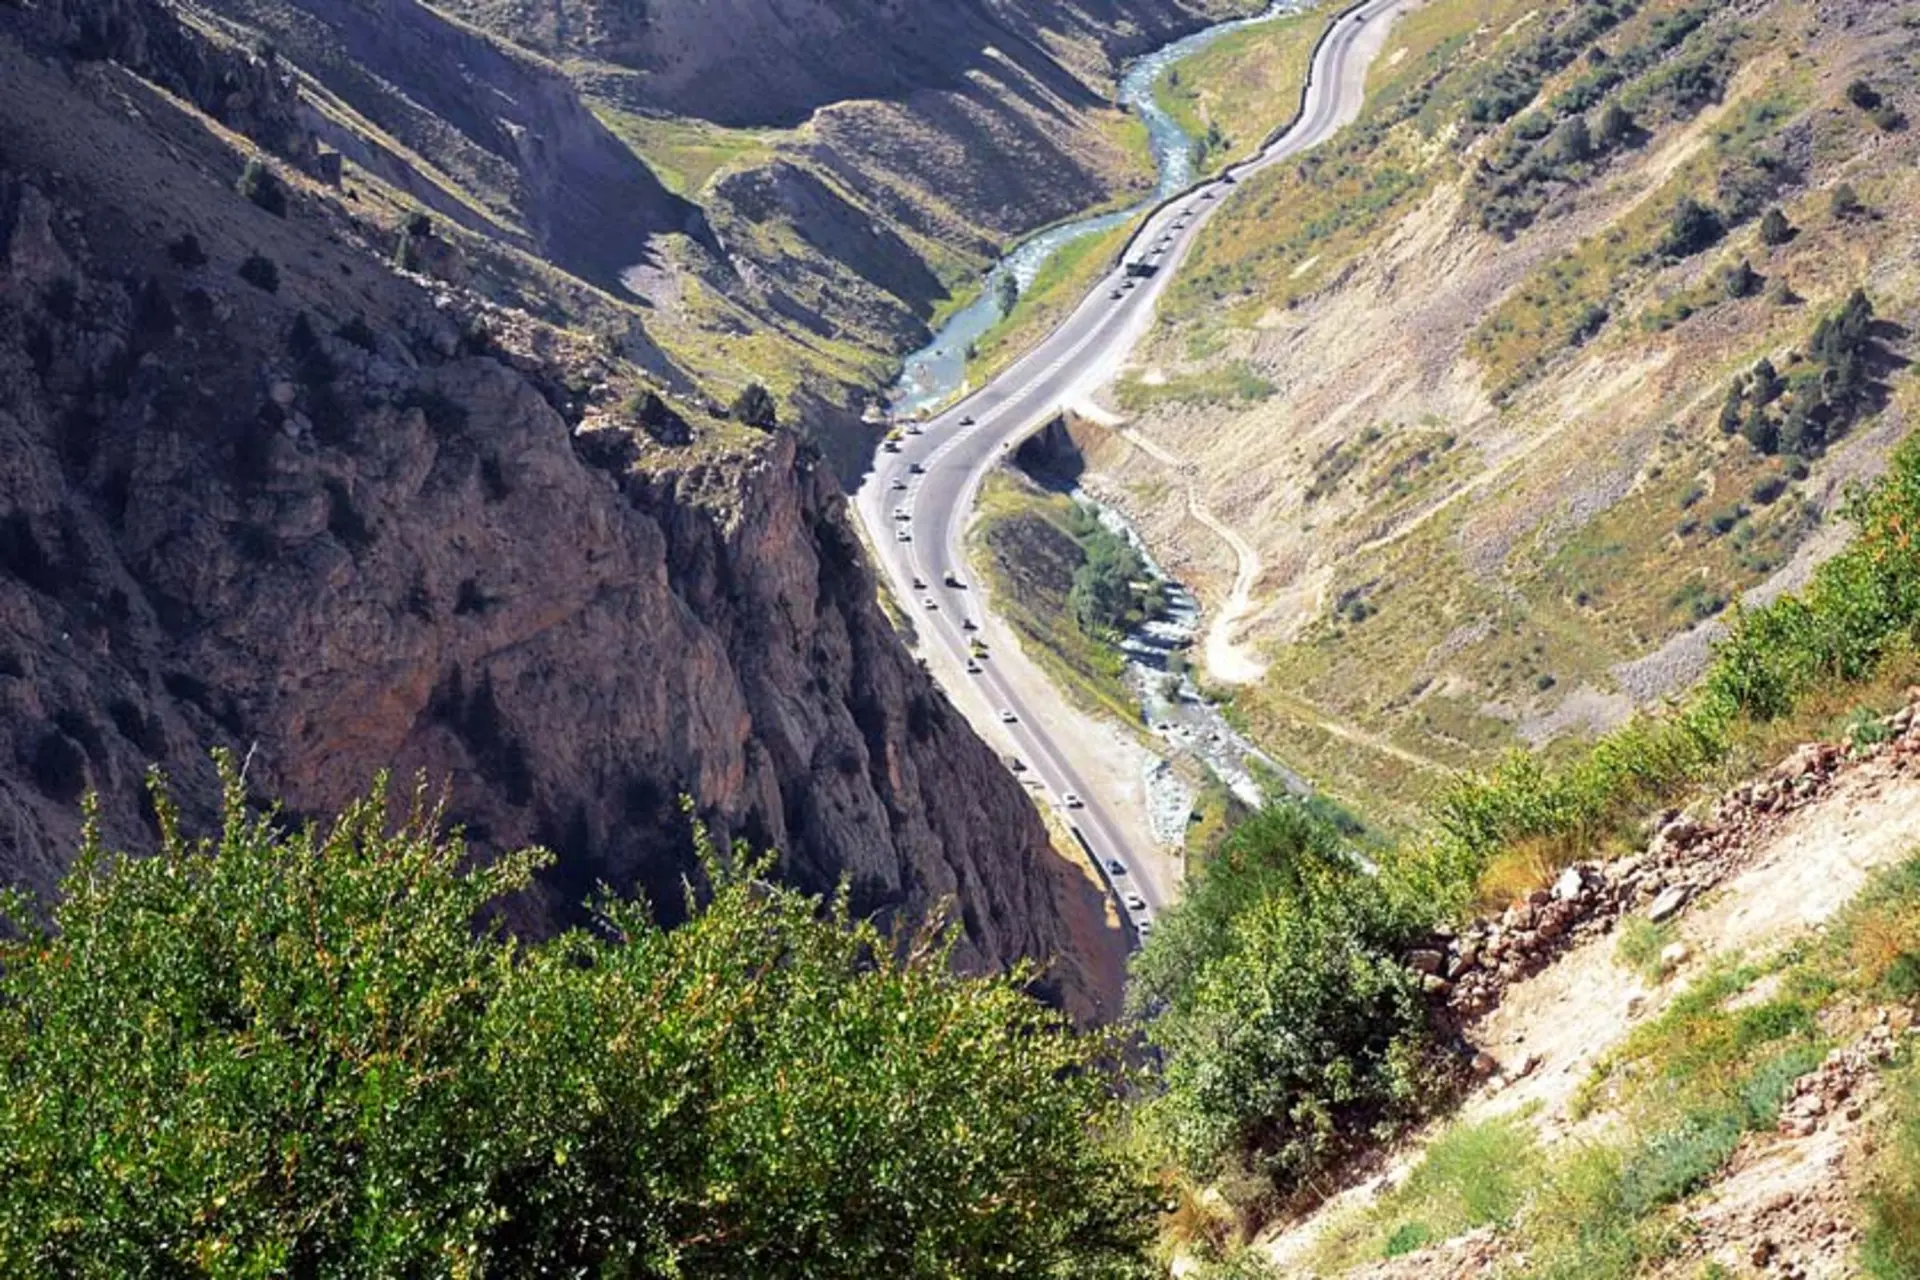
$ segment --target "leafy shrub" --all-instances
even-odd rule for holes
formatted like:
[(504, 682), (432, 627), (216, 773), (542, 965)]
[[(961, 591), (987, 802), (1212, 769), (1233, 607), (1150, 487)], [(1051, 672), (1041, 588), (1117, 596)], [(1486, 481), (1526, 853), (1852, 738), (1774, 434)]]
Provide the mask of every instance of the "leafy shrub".
[(771, 395), (765, 387), (758, 383), (749, 383), (737, 396), (731, 408), (733, 418), (746, 425), (770, 431), (777, 425), (777, 407)]
[(238, 270), (239, 276), (248, 283), (268, 293), (277, 293), (279, 286), (279, 274), (276, 264), (270, 259), (256, 252), (244, 259)]
[(1829, 201), (1830, 211), (1834, 217), (1842, 219), (1850, 218), (1863, 212), (1864, 206), (1851, 184), (1843, 182), (1835, 186), (1830, 194)]
[(287, 197), (285, 189), (271, 169), (257, 155), (249, 158), (235, 184), (236, 191), (258, 207), (278, 217), (286, 217)]
[(1883, 98), (1865, 79), (1855, 79), (1847, 86), (1845, 93), (1849, 102), (1864, 111), (1871, 111), (1882, 105)]
[(1728, 268), (1722, 280), (1723, 291), (1729, 299), (1744, 299), (1759, 292), (1764, 282), (1753, 268), (1749, 260), (1742, 258), (1738, 263)]
[(1789, 243), (1796, 233), (1783, 211), (1776, 206), (1768, 209), (1762, 217), (1759, 229), (1760, 238), (1765, 245), (1775, 247)]
[(162, 849), (150, 859), (109, 854), (91, 826), (49, 932), (17, 895), (0, 958), (0, 1259), (8, 1276), (269, 1275), (1080, 1276), (1134, 1275), (1148, 1202), (1131, 1168), (1095, 1140), (1116, 1106), (1095, 1040), (1075, 1038), (1019, 988), (1031, 976), (956, 978), (931, 934), (902, 947), (856, 918), (843, 894), (830, 906), (765, 882), (769, 861), (696, 843), (707, 885), (684, 927), (663, 932), (639, 904), (601, 902), (592, 927), (539, 944), (509, 944), (488, 921), (503, 898), (527, 890), (547, 855), (525, 851), (476, 867), (419, 798), (401, 813), (380, 789), (326, 830), (283, 835), (275, 818), (250, 813), (242, 781), (226, 762), (226, 823), (216, 840), (188, 839), (164, 793), (156, 792)]
[(1164, 1092), (1148, 1106), (1146, 1122), (1187, 1167), (1205, 1175), (1244, 1160), (1260, 1170), (1275, 1188), (1289, 1190), (1373, 1134), (1414, 1114), (1430, 1087), (1425, 1007), (1418, 977), (1396, 959), (1419, 925), (1417, 915), (1396, 903), (1378, 878), (1363, 871), (1332, 825), (1292, 802), (1277, 801), (1239, 827), (1191, 878), (1184, 901), (1163, 914), (1134, 967), (1131, 1001), (1146, 1018), (1146, 1036), (1165, 1055)]
[(168, 253), (171, 260), (180, 268), (191, 270), (205, 265), (208, 259), (197, 238), (193, 233), (188, 232), (168, 243)]
[(1719, 241), (1726, 232), (1719, 213), (1690, 197), (1681, 200), (1674, 210), (1658, 247), (1659, 255), (1672, 260), (1684, 259), (1708, 248)]

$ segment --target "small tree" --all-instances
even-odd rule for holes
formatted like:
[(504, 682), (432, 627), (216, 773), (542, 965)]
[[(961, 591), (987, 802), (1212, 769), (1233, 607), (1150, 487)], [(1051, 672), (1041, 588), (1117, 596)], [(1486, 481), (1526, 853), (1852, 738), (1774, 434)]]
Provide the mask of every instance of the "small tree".
[(1717, 242), (1724, 233), (1724, 224), (1716, 211), (1689, 196), (1678, 204), (1671, 215), (1669, 225), (1660, 245), (1661, 254), (1670, 259), (1682, 259), (1702, 251)]
[(1637, 128), (1631, 114), (1616, 102), (1609, 102), (1599, 116), (1598, 139), (1601, 146), (1609, 150), (1616, 149), (1629, 141)]
[(259, 155), (255, 155), (248, 160), (236, 182), (236, 191), (258, 207), (278, 217), (285, 217), (287, 209), (287, 199), (284, 187)]
[(1018, 280), (1011, 271), (1003, 271), (998, 277), (996, 283), (996, 300), (999, 311), (1003, 317), (1011, 313), (1020, 298), (1020, 288)]
[(1764, 406), (1772, 404), (1784, 390), (1785, 386), (1770, 359), (1763, 357), (1753, 366), (1751, 382), (1751, 394), (1755, 405)]
[(777, 406), (770, 392), (758, 382), (747, 385), (732, 403), (731, 411), (732, 417), (743, 424), (769, 431), (777, 426)]
[(1759, 225), (1759, 235), (1763, 244), (1770, 247), (1778, 247), (1791, 241), (1795, 234), (1795, 230), (1781, 209), (1776, 206), (1768, 209), (1763, 216)]
[(1740, 431), (1744, 420), (1744, 380), (1736, 378), (1730, 386), (1718, 418), (1718, 427), (1724, 435), (1731, 436)]
[(1579, 164), (1589, 159), (1593, 151), (1593, 140), (1584, 117), (1576, 115), (1566, 121), (1559, 129), (1554, 141), (1554, 154), (1559, 162), (1565, 164)]
[(1834, 187), (1830, 196), (1830, 210), (1833, 216), (1840, 219), (1848, 219), (1861, 213), (1864, 207), (1851, 184), (1843, 182)]
[(1880, 106), (1882, 102), (1882, 96), (1864, 79), (1854, 79), (1847, 87), (1845, 91), (1848, 101), (1863, 111), (1871, 111)]
[(1763, 406), (1757, 403), (1752, 406), (1742, 429), (1742, 434), (1755, 451), (1764, 455), (1771, 455), (1777, 452), (1779, 443), (1778, 427)]

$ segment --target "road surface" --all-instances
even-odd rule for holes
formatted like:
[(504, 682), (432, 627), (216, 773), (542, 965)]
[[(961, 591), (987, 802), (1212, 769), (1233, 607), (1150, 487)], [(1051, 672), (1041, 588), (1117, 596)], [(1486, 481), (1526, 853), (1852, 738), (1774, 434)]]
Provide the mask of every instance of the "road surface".
[(1103, 278), (1060, 326), (998, 377), (900, 441), (898, 452), (882, 451), (856, 496), (856, 507), (892, 590), (911, 618), (932, 671), (989, 742), (1003, 743), (1082, 840), (1136, 927), (1168, 904), (1177, 890), (1146, 850), (1133, 849), (1111, 807), (1085, 780), (1092, 776), (1070, 736), (1058, 732), (1063, 704), (1052, 689), (1044, 698), (1000, 675), (992, 656), (972, 663), (967, 620), (977, 620), (984, 606), (968, 583), (963, 537), (983, 478), (1006, 452), (1072, 402), (1110, 381), (1152, 322), (1155, 305), (1199, 232), (1241, 179), (1324, 142), (1359, 113), (1368, 66), (1381, 49), (1390, 20), (1420, 0), (1366, 0), (1335, 20), (1315, 53), (1299, 119), (1258, 154), (1157, 209), (1135, 238), (1125, 258), (1153, 264), (1154, 275), (1136, 280), (1120, 268)]

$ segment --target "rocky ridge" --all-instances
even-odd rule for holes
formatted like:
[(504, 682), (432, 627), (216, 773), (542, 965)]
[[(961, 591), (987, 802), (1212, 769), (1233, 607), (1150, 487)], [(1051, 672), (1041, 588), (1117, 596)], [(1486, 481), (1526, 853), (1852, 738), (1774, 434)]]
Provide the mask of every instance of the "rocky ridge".
[[(249, 784), (301, 817), (324, 818), (385, 769), (445, 784), (449, 810), (482, 852), (538, 841), (557, 853), (556, 870), (515, 916), (531, 930), (565, 924), (595, 884), (645, 893), (671, 918), (692, 860), (679, 795), (721, 835), (779, 848), (782, 875), (813, 891), (849, 882), (856, 911), (907, 920), (952, 907), (966, 966), (1048, 965), (1044, 990), (1082, 1017), (1114, 1008), (1122, 948), (1092, 881), (1058, 859), (1027, 799), (902, 648), (880, 611), (832, 476), (799, 440), (706, 421), (693, 400), (663, 398), (607, 342), (480, 296), (451, 244), (402, 251), (334, 187), (279, 169), (272, 200), (235, 194), (245, 150), (165, 66), (89, 56), (17, 10), (0, 18), (0, 534), (0, 875), (43, 891), (53, 886), (73, 848), (82, 794), (96, 790), (108, 840), (136, 851), (152, 843), (144, 771), (164, 767), (191, 822), (210, 819), (216, 796), (206, 748), (224, 744), (247, 758)], [(194, 57), (238, 56), (180, 24)], [(171, 11), (131, 6), (154, 25)]]
[[(1804, 744), (1761, 778), (1732, 787), (1704, 817), (1694, 818), (1670, 809), (1659, 816), (1645, 851), (1609, 862), (1582, 861), (1568, 866), (1550, 889), (1537, 889), (1496, 917), (1479, 919), (1407, 956), (1446, 1022), (1465, 1029), (1496, 1007), (1505, 989), (1540, 971), (1573, 945), (1610, 931), (1622, 918), (1639, 910), (1655, 925), (1674, 918), (1692, 901), (1739, 869), (1758, 840), (1796, 810), (1817, 802), (1832, 789), (1850, 763), (1881, 758), (1900, 770), (1920, 769), (1920, 690), (1913, 690), (1908, 705), (1881, 720), (1854, 745), (1820, 742)], [(1474, 1072), (1485, 1077), (1501, 1069), (1490, 1057), (1475, 1055)]]

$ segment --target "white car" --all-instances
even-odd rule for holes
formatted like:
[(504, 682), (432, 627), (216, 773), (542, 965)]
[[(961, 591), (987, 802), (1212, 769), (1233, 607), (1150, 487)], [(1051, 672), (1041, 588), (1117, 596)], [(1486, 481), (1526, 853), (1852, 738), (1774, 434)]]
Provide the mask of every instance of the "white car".
[(1002, 723), (1009, 724), (1017, 723), (1018, 718), (1014, 712), (1009, 709), (1002, 709), (999, 713), (999, 717)]
[(937, 610), (939, 607), (938, 603), (933, 598), (929, 597), (923, 600), (923, 604), (924, 608), (930, 611)]
[(905, 479), (901, 478), (896, 478), (890, 485), (891, 490), (897, 492), (906, 491), (909, 487)]
[(1080, 809), (1084, 807), (1084, 803), (1076, 793), (1070, 791), (1063, 793), (1062, 800), (1064, 805), (1070, 809)]
[(1129, 892), (1124, 899), (1127, 906), (1130, 910), (1138, 912), (1146, 910), (1146, 904), (1141, 896), (1134, 892)]
[(912, 534), (906, 529), (899, 529), (897, 536), (897, 540), (901, 543), (910, 543), (912, 540)]
[(905, 507), (900, 507), (895, 509), (892, 517), (897, 521), (910, 521), (911, 517), (909, 509)]

